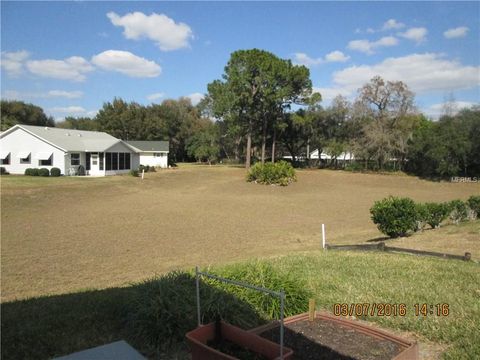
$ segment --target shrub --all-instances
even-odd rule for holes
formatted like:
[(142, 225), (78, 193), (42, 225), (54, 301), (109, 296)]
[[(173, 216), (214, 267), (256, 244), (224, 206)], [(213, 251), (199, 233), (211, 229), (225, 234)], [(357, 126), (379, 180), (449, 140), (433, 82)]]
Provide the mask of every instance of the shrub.
[(427, 223), (433, 228), (439, 227), (442, 222), (448, 217), (449, 213), (449, 209), (446, 203), (427, 203), (423, 206), (425, 206), (427, 213)]
[(86, 171), (84, 166), (83, 165), (79, 165), (77, 169), (77, 175), (80, 176), (84, 176), (86, 175)]
[(54, 177), (58, 177), (61, 176), (61, 170), (59, 168), (55, 167), (53, 167), (50, 171), (50, 176)]
[(268, 162), (264, 164), (258, 163), (254, 164), (250, 169), (247, 175), (247, 181), (251, 182), (254, 181), (258, 183), (265, 184), (275, 184), (285, 186), (296, 180), (295, 171), (291, 164), (285, 161), (278, 161), (280, 162), (272, 163)]
[(134, 177), (138, 177), (139, 175), (139, 171), (134, 169), (131, 169), (129, 173), (130, 175)]
[(370, 211), (373, 221), (381, 232), (393, 238), (406, 235), (410, 231), (415, 231), (416, 229), (417, 213), (414, 201), (408, 198), (398, 198), (392, 196), (375, 202)]
[(4, 167), (0, 167), (0, 175), (8, 175), (9, 173)]
[(452, 221), (457, 224), (462, 221), (463, 221), (467, 220), (468, 216), (468, 208), (465, 202), (464, 202), (460, 200), (453, 200), (446, 205), (449, 209), (449, 216)]
[(467, 203), (470, 208), (475, 214), (476, 218), (480, 218), (480, 196), (478, 196), (472, 195), (467, 201)]
[(149, 171), (150, 172), (156, 172), (156, 170), (154, 166), (150, 166)]
[(31, 168), (30, 171), (31, 169), (30, 174), (32, 176), (37, 176), (41, 175), (39, 173), (39, 169), (37, 168)]
[(425, 227), (427, 225), (428, 219), (428, 209), (426, 205), (427, 204), (423, 204), (417, 203), (416, 205), (415, 203), (416, 213), (416, 230), (418, 231), (422, 231)]
[[(128, 329), (135, 339), (145, 345), (144, 348), (158, 355), (161, 351), (184, 340), (184, 334), (197, 326), (195, 287), (195, 277), (191, 274), (183, 272), (172, 272), (162, 276), (146, 281), (140, 285), (132, 307), (132, 312), (127, 323)], [(230, 323), (245, 329), (253, 328), (264, 323), (271, 318), (270, 314), (278, 315), (279, 301), (268, 295), (232, 285), (221, 283), (214, 280), (202, 278), (200, 288), (201, 317), (204, 324), (221, 318)], [(262, 263), (234, 265), (217, 273), (217, 275), (276, 290), (284, 289), (286, 295), (285, 310), (286, 316), (306, 311), (308, 304), (308, 299), (311, 295), (296, 278), (289, 274), (277, 273), (271, 265)]]
[(32, 176), (32, 170), (31, 168), (27, 168), (26, 170), (25, 168), (24, 175), (27, 176)]
[(38, 175), (44, 177), (48, 177), (50, 174), (49, 170), (46, 168), (42, 168), (38, 170)]

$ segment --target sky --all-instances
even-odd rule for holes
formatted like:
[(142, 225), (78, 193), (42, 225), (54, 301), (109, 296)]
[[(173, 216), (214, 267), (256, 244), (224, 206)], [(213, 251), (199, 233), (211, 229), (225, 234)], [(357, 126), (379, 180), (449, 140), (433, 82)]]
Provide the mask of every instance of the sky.
[(446, 100), (455, 99), (458, 109), (480, 103), (480, 2), (188, 2), (91, 2), (87, 1), (57, 2), (35, 2), (1, 1), (1, 99), (25, 101), (40, 106), (58, 121), (67, 116), (94, 116), (103, 104), (117, 97), (147, 105), (186, 96), (196, 104), (207, 91), (207, 84), (220, 78), (232, 52), (241, 49), (260, 48), (309, 68), (314, 90), (321, 92), (325, 107), (338, 93), (354, 100), (360, 87), (377, 74), (389, 81), (404, 81), (414, 93), (417, 107), (433, 118), (438, 117)]

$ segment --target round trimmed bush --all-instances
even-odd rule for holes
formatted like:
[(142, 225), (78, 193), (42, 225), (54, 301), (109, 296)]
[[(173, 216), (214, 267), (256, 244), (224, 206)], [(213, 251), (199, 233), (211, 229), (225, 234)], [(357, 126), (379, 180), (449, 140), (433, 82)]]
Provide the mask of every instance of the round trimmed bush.
[(50, 173), (48, 169), (46, 168), (42, 168), (38, 170), (38, 176), (47, 177), (51, 174)]
[(247, 175), (247, 182), (254, 182), (264, 184), (274, 184), (284, 186), (288, 186), (291, 182), (296, 181), (295, 171), (291, 164), (285, 161), (281, 161), (274, 163), (268, 162), (263, 164), (259, 163), (254, 164), (250, 169)]
[(433, 228), (439, 227), (442, 222), (449, 216), (450, 210), (447, 204), (443, 203), (426, 203), (424, 205), (427, 211), (427, 215), (426, 222)]
[(380, 231), (392, 238), (404, 236), (410, 231), (415, 231), (417, 224), (417, 212), (415, 204), (413, 200), (409, 198), (399, 198), (391, 196), (380, 201), (376, 201), (370, 210), (372, 220), (377, 226)]
[(54, 177), (58, 177), (61, 176), (61, 170), (59, 168), (55, 167), (53, 167), (50, 171), (50, 176)]
[(416, 211), (416, 231), (423, 231), (427, 223), (428, 219), (428, 210), (426, 204), (417, 203), (416, 205), (415, 203)]
[(32, 168), (30, 174), (32, 176), (39, 176), (39, 169), (37, 168)]
[(480, 196), (478, 196), (472, 195), (467, 201), (467, 203), (470, 208), (475, 214), (477, 218), (480, 218)]
[(134, 177), (138, 177), (139, 175), (139, 171), (134, 169), (131, 169), (129, 173), (130, 175)]
[(24, 175), (28, 176), (32, 176), (32, 168), (27, 168), (26, 170), (25, 168)]
[(0, 175), (7, 175), (10, 173), (4, 168), (6, 167), (0, 167)]

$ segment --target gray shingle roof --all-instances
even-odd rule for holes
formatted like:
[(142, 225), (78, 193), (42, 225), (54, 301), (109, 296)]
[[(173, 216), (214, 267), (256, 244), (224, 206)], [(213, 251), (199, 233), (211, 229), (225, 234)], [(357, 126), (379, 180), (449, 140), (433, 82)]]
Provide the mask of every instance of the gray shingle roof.
[(26, 125), (18, 126), (54, 145), (66, 151), (90, 151), (94, 152), (103, 151), (122, 141), (106, 133), (102, 132), (78, 130), (36, 126)]
[(124, 141), (128, 144), (132, 146), (140, 151), (149, 152), (168, 152), (169, 150), (169, 142), (167, 141)]

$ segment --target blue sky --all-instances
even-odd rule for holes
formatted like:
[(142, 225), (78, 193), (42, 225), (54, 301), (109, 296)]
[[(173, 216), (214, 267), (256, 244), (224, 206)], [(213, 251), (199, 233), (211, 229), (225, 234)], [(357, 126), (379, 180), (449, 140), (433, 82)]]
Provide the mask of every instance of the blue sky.
[(415, 93), (419, 109), (434, 117), (438, 115), (445, 99), (454, 96), (459, 108), (480, 102), (480, 2), (87, 2), (15, 2), (1, 1), (1, 95), (3, 99), (18, 99), (39, 105), (58, 120), (68, 116), (93, 116), (104, 103), (116, 97), (145, 104), (188, 95), (196, 103), (206, 91), (207, 84), (220, 77), (231, 53), (239, 49), (260, 48), (309, 67), (314, 87), (322, 94), (326, 106), (337, 93), (354, 100), (358, 88), (377, 74), (388, 80), (403, 80)]

